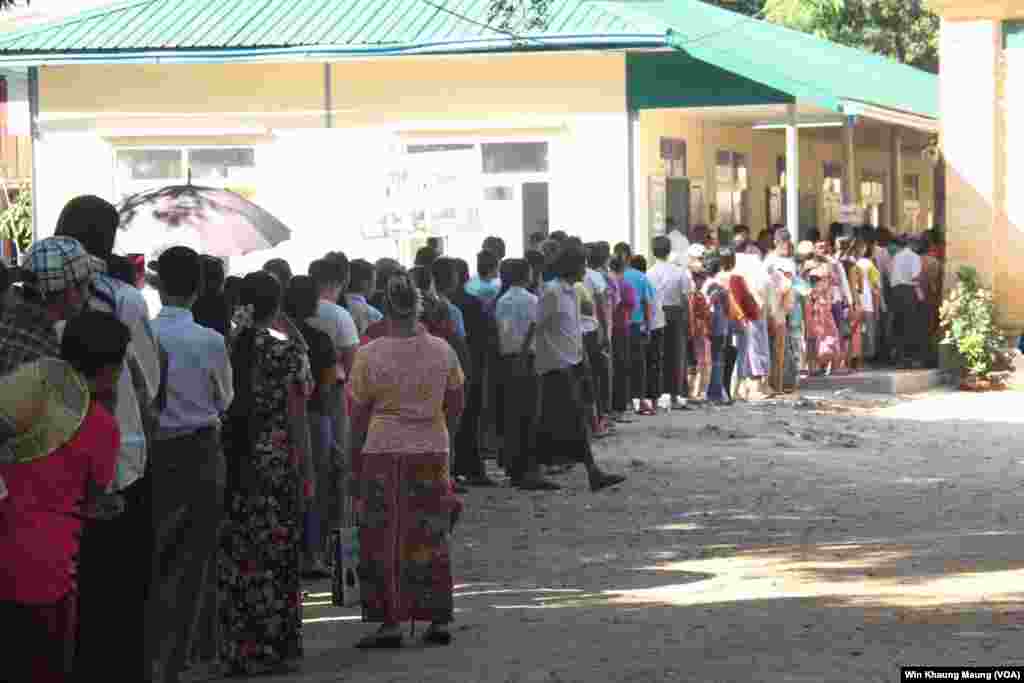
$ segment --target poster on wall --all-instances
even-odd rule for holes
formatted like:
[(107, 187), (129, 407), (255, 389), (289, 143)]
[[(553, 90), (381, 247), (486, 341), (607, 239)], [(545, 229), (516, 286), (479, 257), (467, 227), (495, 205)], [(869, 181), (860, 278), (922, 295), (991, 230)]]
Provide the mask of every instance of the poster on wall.
[(649, 211), (649, 228), (651, 237), (666, 235), (667, 193), (667, 179), (662, 176), (650, 176), (649, 181), (648, 203)]

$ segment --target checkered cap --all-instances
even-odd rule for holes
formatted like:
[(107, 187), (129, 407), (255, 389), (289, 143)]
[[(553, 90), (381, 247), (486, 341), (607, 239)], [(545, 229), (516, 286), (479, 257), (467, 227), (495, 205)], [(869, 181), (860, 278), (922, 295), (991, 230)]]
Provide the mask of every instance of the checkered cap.
[(45, 298), (54, 295), (58, 295), (71, 288), (80, 286), (88, 281), (97, 273), (103, 273), (106, 269), (103, 261), (88, 254), (80, 242), (73, 238), (62, 236), (45, 238), (32, 244), (25, 253), (22, 262), (22, 268), (29, 276), (29, 280), (25, 282)]

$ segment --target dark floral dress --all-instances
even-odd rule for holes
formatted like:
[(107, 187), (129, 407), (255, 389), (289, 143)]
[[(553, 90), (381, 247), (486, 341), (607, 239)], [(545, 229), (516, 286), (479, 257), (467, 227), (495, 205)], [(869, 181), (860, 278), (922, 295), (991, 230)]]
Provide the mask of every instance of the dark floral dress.
[(301, 475), (289, 428), (289, 414), (300, 397), (304, 401), (312, 381), (307, 353), (291, 341), (280, 341), (264, 330), (257, 335), (253, 365), (253, 428), (241, 453), (232, 439), (241, 440), (244, 436), (227, 431), (224, 443), (229, 457), (244, 459), (248, 454), (246, 484), (235, 483), (227, 490), (227, 521), (219, 556), (219, 593), (222, 640), (221, 652), (226, 674), (245, 675), (264, 672), (303, 655), (299, 564), (302, 523)]

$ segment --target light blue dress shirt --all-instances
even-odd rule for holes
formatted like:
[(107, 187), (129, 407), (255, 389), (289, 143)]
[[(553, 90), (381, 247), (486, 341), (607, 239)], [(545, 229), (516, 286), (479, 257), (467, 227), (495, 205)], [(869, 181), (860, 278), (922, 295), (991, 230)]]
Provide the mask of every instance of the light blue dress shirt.
[(166, 406), (159, 416), (160, 433), (157, 438), (167, 439), (185, 435), (209, 427), (219, 426), (221, 413), (225, 413), (233, 398), (233, 385), (232, 372), (224, 337), (215, 331), (196, 324), (190, 310), (165, 305), (152, 323), (155, 337), (167, 354), (168, 364), (166, 389), (167, 399)]
[(538, 310), (538, 298), (522, 287), (511, 287), (506, 294), (499, 299), (496, 306), (495, 313), (499, 334), (499, 347), (501, 355), (513, 355), (521, 352), (530, 327), (537, 322)]

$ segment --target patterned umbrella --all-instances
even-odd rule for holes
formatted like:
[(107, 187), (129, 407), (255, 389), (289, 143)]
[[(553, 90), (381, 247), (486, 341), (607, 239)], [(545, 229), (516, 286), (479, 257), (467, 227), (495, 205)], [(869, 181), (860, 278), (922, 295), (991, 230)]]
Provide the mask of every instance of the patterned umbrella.
[(189, 246), (200, 252), (223, 258), (242, 255), (271, 248), (290, 238), (291, 232), (282, 222), (265, 210), (238, 194), (224, 189), (195, 186), (188, 184), (167, 187), (134, 195), (126, 199), (120, 208), (121, 220), (118, 241), (121, 252), (130, 245), (129, 251), (151, 255), (156, 250), (175, 244)]

